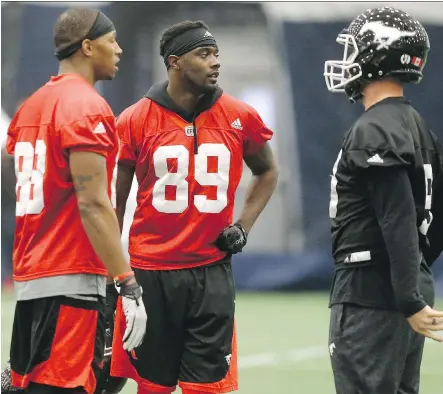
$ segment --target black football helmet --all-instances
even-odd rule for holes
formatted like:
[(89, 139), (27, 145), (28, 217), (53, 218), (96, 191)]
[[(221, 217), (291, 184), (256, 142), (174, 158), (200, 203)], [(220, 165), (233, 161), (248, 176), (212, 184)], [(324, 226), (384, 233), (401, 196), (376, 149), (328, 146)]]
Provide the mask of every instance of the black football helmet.
[(1, 393), (8, 393), (10, 392), (12, 388), (12, 383), (10, 361), (8, 360), (5, 368), (1, 373)]
[(342, 60), (329, 60), (325, 62), (324, 75), (328, 90), (332, 92), (345, 92), (352, 102), (361, 99), (363, 88), (372, 81), (379, 80), (386, 77), (394, 77), (402, 83), (419, 83), (423, 76), (422, 72), (425, 65), (430, 47), (429, 39), (425, 29), (418, 21), (408, 14), (400, 10), (390, 7), (383, 7), (368, 10), (352, 21), (348, 28), (342, 31), (338, 36), (336, 41), (344, 46), (344, 52)]
[(8, 359), (5, 369), (1, 372), (1, 393), (10, 394), (26, 394), (26, 390), (17, 388), (13, 386), (12, 387), (12, 382), (11, 369), (10, 360)]
[(111, 328), (107, 328), (106, 331), (105, 346), (104, 361), (102, 370), (100, 371), (99, 378), (96, 385), (96, 389), (94, 394), (118, 394), (123, 388), (127, 382), (127, 378), (114, 377), (110, 375), (110, 371), (112, 355), (112, 342), (113, 332)]

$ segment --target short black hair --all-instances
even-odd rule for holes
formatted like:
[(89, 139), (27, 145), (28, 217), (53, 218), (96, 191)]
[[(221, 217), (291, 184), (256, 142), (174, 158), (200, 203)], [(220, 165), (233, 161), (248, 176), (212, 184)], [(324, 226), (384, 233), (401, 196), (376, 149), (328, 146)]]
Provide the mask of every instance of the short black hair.
[(99, 11), (85, 8), (71, 8), (62, 13), (58, 18), (54, 26), (53, 33), (53, 37), (55, 49), (57, 51), (61, 50), (83, 39), (87, 35), (97, 18)]
[(176, 24), (170, 27), (163, 32), (160, 42), (160, 56), (164, 57), (166, 47), (171, 40), (185, 32), (189, 30), (201, 28), (204, 28), (209, 31), (209, 27), (202, 21), (185, 21)]

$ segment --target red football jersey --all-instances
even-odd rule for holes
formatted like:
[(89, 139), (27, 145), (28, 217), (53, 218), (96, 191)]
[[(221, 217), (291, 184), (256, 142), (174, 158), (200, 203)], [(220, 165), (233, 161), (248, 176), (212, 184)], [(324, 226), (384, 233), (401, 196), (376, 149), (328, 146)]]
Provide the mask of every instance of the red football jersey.
[(143, 269), (174, 269), (201, 266), (221, 259), (227, 254), (218, 249), (214, 243), (220, 232), (232, 222), (235, 194), (242, 175), (244, 154), (251, 154), (259, 150), (272, 136), (272, 131), (266, 127), (257, 112), (250, 106), (226, 94), (222, 94), (212, 107), (198, 115), (195, 122), (198, 136), (198, 155), (194, 151), (193, 127), (176, 113), (161, 106), (150, 98), (144, 98), (125, 110), (116, 121), (121, 145), (119, 163), (135, 166), (138, 183), (137, 205), (129, 235), (129, 250), (132, 267)]
[(72, 74), (54, 77), (27, 99), (12, 120), (8, 132), (7, 149), (10, 154), (14, 154), (17, 180), (16, 189), (16, 227), (13, 257), (13, 275), (15, 281), (26, 281), (39, 278), (60, 275), (83, 273), (107, 275), (107, 270), (94, 251), (83, 228), (69, 166), (69, 151), (88, 151), (97, 153), (106, 157), (109, 182), (109, 194), (111, 198), (111, 183), (118, 153), (118, 139), (113, 112), (104, 99), (82, 77)]

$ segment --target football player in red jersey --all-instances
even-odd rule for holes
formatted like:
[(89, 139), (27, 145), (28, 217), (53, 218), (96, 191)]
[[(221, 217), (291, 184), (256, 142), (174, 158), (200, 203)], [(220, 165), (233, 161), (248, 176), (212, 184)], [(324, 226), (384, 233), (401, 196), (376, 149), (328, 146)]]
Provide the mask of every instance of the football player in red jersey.
[[(121, 145), (117, 181), (117, 215), (122, 229), (126, 203), (135, 173), (138, 181), (137, 206), (129, 237), (130, 262), (138, 282), (144, 287), (143, 299), (149, 312), (145, 339), (142, 345), (132, 352), (124, 352), (120, 338), (125, 326), (121, 302), (117, 306), (111, 375), (134, 379), (138, 384), (138, 394), (172, 393), (178, 383), (184, 394), (233, 392), (238, 389), (237, 356), (234, 324), (235, 292), (231, 264), (231, 255), (240, 252), (246, 244), (247, 235), (275, 189), (278, 174), (269, 143), (272, 134), (252, 107), (224, 93), (216, 84), (220, 66), (217, 42), (203, 22), (184, 22), (167, 29), (161, 38), (160, 51), (168, 71), (168, 81), (153, 86), (142, 99), (122, 113), (117, 122)], [(233, 222), (234, 197), (242, 175), (243, 159), (252, 171), (253, 177), (243, 211), (237, 221)]]
[(99, 369), (104, 355), (105, 328), (104, 315), (107, 274), (112, 275), (120, 287), (128, 329), (123, 339), (125, 349), (132, 350), (142, 343), (147, 318), (139, 286), (127, 261), (121, 244), (118, 223), (111, 200), (114, 186), (112, 181), (119, 147), (112, 110), (106, 102), (93, 88), (96, 81), (113, 79), (122, 50), (117, 43), (114, 25), (102, 12), (88, 9), (71, 9), (59, 16), (54, 29), (56, 56), (60, 62), (58, 76), (52, 78), (25, 101), (12, 120), (8, 130), (7, 151), (14, 155), (16, 176), (16, 227), (13, 257), (13, 275), (17, 300), (10, 353), (12, 385), (32, 393), (94, 392)]

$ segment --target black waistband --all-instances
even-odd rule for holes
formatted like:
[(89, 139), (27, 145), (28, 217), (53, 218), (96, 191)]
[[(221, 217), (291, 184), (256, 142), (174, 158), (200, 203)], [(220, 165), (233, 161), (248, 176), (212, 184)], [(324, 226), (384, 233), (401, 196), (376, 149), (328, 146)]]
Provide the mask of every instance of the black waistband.
[[(389, 262), (389, 258), (387, 252), (381, 251), (365, 250), (367, 251), (358, 251), (350, 254), (346, 256), (346, 258), (342, 261), (335, 263), (335, 270), (349, 269), (358, 268), (369, 266), (380, 265), (384, 265)], [(364, 254), (370, 253), (370, 258), (365, 260), (357, 261), (353, 261), (353, 257), (359, 254)]]
[[(389, 264), (389, 257), (386, 251), (369, 251), (371, 255), (370, 260), (354, 262), (350, 261), (349, 262), (345, 260), (340, 262), (335, 262), (335, 271), (346, 269), (351, 269), (364, 267), (371, 266), (384, 266)], [(424, 254), (420, 253), (420, 261), (423, 262), (423, 255)], [(346, 257), (351, 261), (351, 254)]]

